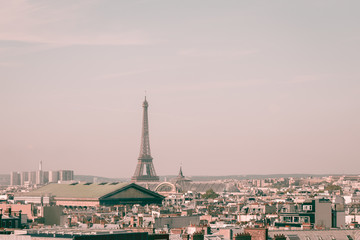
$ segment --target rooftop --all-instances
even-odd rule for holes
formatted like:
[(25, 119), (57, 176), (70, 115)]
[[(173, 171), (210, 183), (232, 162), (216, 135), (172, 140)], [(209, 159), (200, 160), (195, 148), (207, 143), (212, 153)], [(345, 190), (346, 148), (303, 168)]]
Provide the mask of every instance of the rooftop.
[(49, 196), (69, 198), (69, 197), (80, 198), (98, 198), (122, 188), (128, 185), (130, 183), (82, 183), (62, 184), (52, 183), (47, 185), (33, 191), (26, 193), (21, 193), (20, 196)]

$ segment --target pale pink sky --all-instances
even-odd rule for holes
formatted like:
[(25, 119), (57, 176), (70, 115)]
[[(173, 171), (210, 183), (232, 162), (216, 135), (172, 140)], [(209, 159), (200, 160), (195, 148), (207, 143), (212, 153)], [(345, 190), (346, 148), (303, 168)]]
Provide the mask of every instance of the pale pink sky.
[(76, 174), (89, 174), (113, 177), (129, 177), (134, 173), (140, 146), (142, 103), (145, 89), (149, 100), (150, 140), (157, 175), (177, 174), (181, 162), (186, 175), (268, 174), (279, 173), (359, 173), (360, 165), (360, 58), (360, 28), (359, 1), (188, 1), (145, 0), (121, 1), (90, 0), (86, 1), (0, 1), (0, 157), (2, 165), (0, 173), (35, 169), (41, 159), (45, 169), (74, 169)]

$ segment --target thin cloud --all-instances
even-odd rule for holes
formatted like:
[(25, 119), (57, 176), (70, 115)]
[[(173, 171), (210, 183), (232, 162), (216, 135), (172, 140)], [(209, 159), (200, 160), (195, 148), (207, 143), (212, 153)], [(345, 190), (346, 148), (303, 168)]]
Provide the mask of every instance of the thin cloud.
[(181, 56), (194, 57), (232, 57), (241, 56), (252, 55), (258, 53), (259, 51), (254, 49), (246, 50), (226, 50), (228, 51), (222, 50), (218, 50), (200, 49), (182, 49), (177, 52), (177, 55)]
[(0, 35), (0, 40), (7, 41), (14, 41), (28, 43), (33, 43), (48, 44), (52, 46), (63, 46), (78, 45), (97, 46), (105, 45), (109, 46), (134, 45), (147, 45), (152, 43), (144, 34), (140, 33), (132, 32), (134, 33), (125, 33), (116, 35), (106, 34), (102, 34), (94, 36), (92, 35), (70, 35), (52, 34), (40, 33), (36, 35), (29, 34), (9, 33), (4, 33)]
[(18, 63), (10, 62), (0, 62), (0, 67), (15, 67), (19, 65)]
[[(124, 30), (120, 31), (117, 29), (113, 31), (100, 29), (86, 29), (92, 22), (87, 22), (83, 19), (92, 19), (87, 17), (90, 13), (85, 10), (92, 7), (97, 1), (89, 1), (78, 3), (74, 3), (53, 7), (54, 2), (47, 2), (40, 4), (35, 2), (23, 1), (7, 1), (1, 3), (0, 12), (0, 40), (5, 41), (13, 41), (25, 43), (30, 43), (47, 44), (51, 47), (59, 47), (73, 45), (98, 46), (103, 45), (113, 46), (132, 45), (147, 45), (159, 41), (151, 38), (147, 33), (139, 29)], [(81, 33), (77, 29), (82, 29)], [(34, 46), (27, 46), (31, 48)]]
[(264, 79), (260, 78), (258, 79), (241, 80), (237, 81), (217, 81), (200, 83), (194, 84), (174, 85), (174, 84), (166, 86), (160, 88), (161, 91), (176, 91), (174, 92), (183, 91), (202, 91), (211, 89), (212, 90), (216, 89), (241, 88), (256, 86), (270, 85), (273, 84), (272, 82), (267, 79)]
[(116, 73), (101, 75), (97, 77), (97, 79), (102, 80), (113, 79), (120, 78), (125, 76), (129, 76), (136, 75), (152, 71), (149, 69), (142, 69), (144, 70), (139, 70), (131, 71)]
[(291, 84), (296, 83), (301, 83), (312, 82), (325, 80), (325, 79), (330, 77), (330, 75), (326, 74), (313, 74), (311, 75), (299, 75), (294, 77), (290, 80), (286, 81), (285, 83)]
[(320, 75), (302, 75), (296, 76), (292, 79), (287, 81), (283, 81), (273, 80), (265, 78), (244, 79), (237, 81), (217, 81), (200, 83), (190, 84), (186, 84), (166, 86), (161, 87), (160, 91), (198, 91), (219, 89), (242, 88), (254, 87), (261, 86), (280, 85), (285, 84), (297, 84), (310, 82), (321, 81), (326, 79), (329, 75), (324, 74)]

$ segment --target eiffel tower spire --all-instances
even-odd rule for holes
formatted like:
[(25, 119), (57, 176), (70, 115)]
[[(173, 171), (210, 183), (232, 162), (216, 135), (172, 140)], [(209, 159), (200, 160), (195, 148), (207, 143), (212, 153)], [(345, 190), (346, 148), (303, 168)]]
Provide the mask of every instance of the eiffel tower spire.
[(153, 160), (150, 149), (149, 133), (148, 114), (148, 103), (145, 95), (145, 99), (143, 103), (143, 113), (142, 132), (140, 152), (138, 160), (138, 163), (133, 176), (132, 179), (133, 182), (142, 182), (155, 181), (159, 181), (159, 177), (156, 174), (152, 160)]
[(150, 148), (149, 133), (148, 114), (148, 103), (145, 96), (145, 99), (143, 103), (143, 118), (142, 131), (141, 144), (139, 158), (149, 159), (150, 157), (152, 160)]

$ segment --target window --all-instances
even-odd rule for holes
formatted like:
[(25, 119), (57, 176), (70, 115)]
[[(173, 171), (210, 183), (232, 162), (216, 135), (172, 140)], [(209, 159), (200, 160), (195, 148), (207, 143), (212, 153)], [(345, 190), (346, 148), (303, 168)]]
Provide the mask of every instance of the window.
[(304, 223), (309, 223), (309, 217), (304, 217)]
[(303, 210), (306, 211), (311, 211), (312, 209), (312, 205), (303, 205)]

